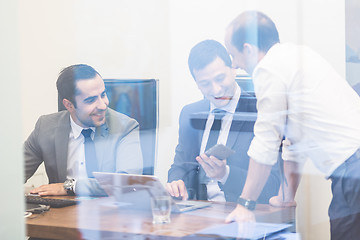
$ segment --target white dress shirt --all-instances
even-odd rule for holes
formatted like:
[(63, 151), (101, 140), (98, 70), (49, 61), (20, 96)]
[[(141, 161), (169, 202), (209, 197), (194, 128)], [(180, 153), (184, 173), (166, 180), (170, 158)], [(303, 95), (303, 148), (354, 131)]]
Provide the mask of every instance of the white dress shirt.
[[(88, 178), (86, 169), (85, 154), (84, 143), (85, 139), (81, 132), (85, 128), (83, 128), (74, 122), (70, 115), (71, 129), (69, 136), (68, 150), (67, 167), (67, 179), (75, 179), (75, 181), (80, 178)], [(92, 127), (93, 133), (92, 131), (91, 138), (94, 140), (95, 127)]]
[[(220, 144), (226, 145), (232, 121), (239, 99), (240, 99), (241, 91), (240, 87), (236, 83), (235, 88), (235, 92), (233, 97), (226, 106), (217, 109), (226, 110), (226, 115), (222, 118), (222, 122), (217, 143)], [(224, 194), (219, 187), (217, 182), (219, 181), (224, 185), (230, 173), (230, 167), (226, 164), (226, 173), (224, 177), (220, 180), (212, 179), (208, 182), (207, 187), (208, 200), (213, 201), (225, 201), (225, 197)], [(211, 102), (210, 107), (210, 112), (205, 126), (199, 155), (205, 152), (205, 150), (209, 136), (212, 125), (214, 121), (214, 114), (212, 111), (216, 108)]]
[(258, 117), (254, 127), (255, 136), (249, 148), (248, 155), (258, 162), (271, 165), (277, 161), (278, 150), (284, 134), (288, 141), (283, 148), (283, 160), (302, 161), (310, 158), (321, 172), (322, 171), (328, 178), (333, 171), (355, 152), (360, 146), (360, 98), (347, 82), (320, 56), (307, 47), (286, 43), (274, 45), (254, 69), (253, 76), (254, 87), (257, 98)]

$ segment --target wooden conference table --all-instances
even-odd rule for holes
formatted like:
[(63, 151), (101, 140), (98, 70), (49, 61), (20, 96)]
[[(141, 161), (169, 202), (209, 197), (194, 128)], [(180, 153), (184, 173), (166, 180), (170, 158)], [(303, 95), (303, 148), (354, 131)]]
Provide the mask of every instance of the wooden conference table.
[[(235, 207), (235, 203), (221, 203), (215, 202), (209, 207), (189, 212), (171, 214), (171, 223), (156, 225), (152, 224), (152, 216), (150, 211), (141, 211), (131, 210), (125, 207), (119, 207), (107, 198), (98, 198), (100, 199), (83, 200), (77, 205), (61, 208), (51, 208), (49, 211), (42, 214), (35, 214), (26, 220), (27, 224), (27, 236), (50, 239), (178, 239), (182, 238), (189, 239), (222, 239), (215, 236), (202, 236), (195, 233), (201, 230), (219, 224), (223, 224), (226, 217)], [(256, 220), (260, 222), (281, 223), (294, 223), (295, 215), (295, 208), (275, 208), (268, 205), (264, 205), (258, 204), (255, 211)]]

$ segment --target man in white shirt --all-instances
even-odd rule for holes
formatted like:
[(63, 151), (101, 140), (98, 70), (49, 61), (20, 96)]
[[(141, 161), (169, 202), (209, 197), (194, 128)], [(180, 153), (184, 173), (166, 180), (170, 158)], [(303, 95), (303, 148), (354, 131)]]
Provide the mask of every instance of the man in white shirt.
[(35, 128), (24, 144), (25, 172), (25, 182), (32, 176), (40, 164), (44, 162), (47, 175), (49, 179), (49, 184), (43, 185), (32, 190), (31, 193), (42, 195), (64, 195), (68, 194), (91, 195), (106, 195), (92, 175), (93, 171), (106, 172), (121, 172), (141, 174), (143, 166), (139, 137), (139, 126), (136, 120), (108, 108), (109, 101), (107, 97), (104, 82), (100, 74), (90, 66), (83, 64), (69, 66), (62, 70), (57, 81), (59, 101), (65, 106), (66, 110), (40, 117), (36, 124)]
[(271, 199), (270, 203), (276, 206), (295, 206), (294, 198), (300, 179), (302, 166), (305, 160), (311, 159), (317, 168), (332, 180), (333, 199), (329, 209), (332, 239), (357, 239), (359, 235), (360, 214), (360, 149), (360, 101), (359, 97), (346, 81), (320, 56), (307, 47), (294, 45), (289, 43), (279, 43), (279, 36), (275, 25), (269, 17), (260, 12), (254, 11), (249, 11), (241, 14), (232, 22), (227, 30), (226, 39), (226, 44), (228, 51), (233, 57), (233, 67), (241, 68), (252, 74), (257, 102), (258, 117), (254, 129), (255, 136), (248, 151), (250, 158), (249, 173), (242, 193), (239, 199), (237, 208), (228, 216), (227, 221), (236, 220), (240, 221), (253, 219), (253, 214), (246, 208), (247, 204), (256, 200), (259, 195), (272, 166), (276, 161), (276, 156), (284, 136), (287, 136), (282, 148), (285, 174), (288, 185), (281, 185), (285, 188), (280, 190), (278, 196)]
[[(204, 96), (203, 100), (185, 106), (181, 112), (179, 122), (179, 142), (177, 146), (174, 162), (169, 171), (167, 189), (172, 196), (193, 199), (235, 202), (241, 192), (247, 173), (249, 158), (246, 153), (253, 135), (253, 126), (256, 116), (255, 110), (256, 99), (240, 89), (235, 80), (236, 71), (231, 67), (231, 60), (224, 46), (213, 40), (205, 40), (195, 45), (191, 50), (188, 61), (190, 71), (199, 89)], [(280, 181), (276, 166), (274, 167), (266, 186), (257, 200), (261, 203), (268, 203), (269, 198), (277, 193)], [(220, 143), (234, 150), (236, 153), (226, 159), (218, 159), (213, 156), (207, 156), (204, 152), (216, 143)], [(251, 120), (247, 121), (240, 118), (242, 115), (255, 117)]]

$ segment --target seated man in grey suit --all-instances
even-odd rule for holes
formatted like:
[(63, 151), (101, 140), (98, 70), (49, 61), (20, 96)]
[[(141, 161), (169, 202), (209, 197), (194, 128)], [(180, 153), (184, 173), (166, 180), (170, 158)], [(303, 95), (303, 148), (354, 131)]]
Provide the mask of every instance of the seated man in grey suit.
[[(241, 90), (235, 79), (236, 73), (232, 66), (231, 60), (225, 48), (215, 40), (206, 40), (199, 43), (192, 48), (188, 61), (190, 71), (205, 99), (185, 106), (182, 110), (179, 121), (179, 138), (174, 161), (168, 173), (167, 191), (173, 196), (185, 199), (193, 199), (236, 202), (241, 192), (246, 179), (249, 162), (247, 151), (253, 136), (253, 126), (256, 116), (256, 98)], [(258, 201), (262, 203), (268, 203), (269, 198), (277, 194), (280, 183), (278, 170), (275, 166)], [(220, 143), (234, 150), (236, 154), (222, 160), (212, 156), (207, 156), (204, 152), (215, 143)], [(237, 118), (242, 114), (250, 113), (254, 117), (253, 121), (246, 121)], [(221, 124), (216, 129), (215, 124), (218, 119)], [(217, 132), (215, 142), (212, 136)], [(204, 118), (198, 117), (202, 111)]]
[(141, 174), (143, 166), (139, 137), (139, 126), (137, 121), (113, 110), (108, 108), (109, 101), (107, 97), (103, 79), (97, 71), (88, 65), (81, 64), (70, 66), (62, 70), (57, 80), (57, 86), (59, 98), (67, 110), (43, 116), (39, 118), (33, 131), (24, 144), (25, 172), (25, 182), (31, 177), (43, 161), (49, 180), (49, 184), (32, 189), (31, 193), (42, 195), (65, 195), (69, 194), (90, 195), (106, 195), (92, 175), (93, 171), (108, 172), (121, 172)]

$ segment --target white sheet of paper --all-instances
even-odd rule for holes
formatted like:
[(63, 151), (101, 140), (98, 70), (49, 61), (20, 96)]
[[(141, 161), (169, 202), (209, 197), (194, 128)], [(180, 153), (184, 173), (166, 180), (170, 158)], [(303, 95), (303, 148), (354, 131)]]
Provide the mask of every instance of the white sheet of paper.
[(197, 234), (214, 235), (225, 237), (243, 238), (250, 239), (256, 239), (263, 238), (271, 234), (285, 229), (293, 225), (290, 224), (280, 224), (262, 223), (258, 222), (250, 223), (244, 223), (238, 224), (237, 222), (233, 222), (229, 224), (222, 224), (207, 228), (197, 232)]

